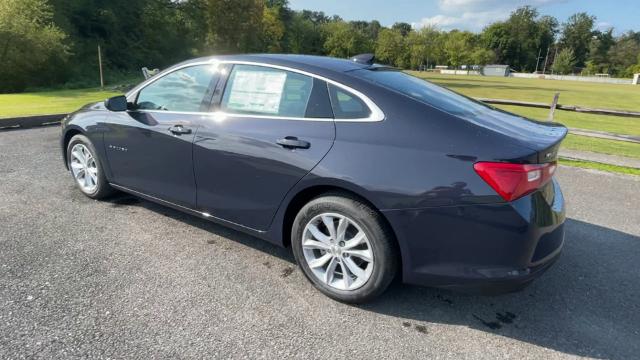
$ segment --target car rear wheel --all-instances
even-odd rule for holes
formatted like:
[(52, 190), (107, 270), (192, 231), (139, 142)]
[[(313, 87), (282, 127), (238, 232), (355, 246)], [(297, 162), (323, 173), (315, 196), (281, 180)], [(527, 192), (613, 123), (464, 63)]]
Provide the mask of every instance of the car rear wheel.
[(78, 134), (72, 137), (67, 147), (67, 155), (68, 167), (80, 191), (87, 196), (93, 199), (101, 199), (112, 195), (115, 191), (109, 184), (105, 176), (101, 163), (94, 146), (86, 136)]
[(303, 207), (295, 218), (292, 229), (292, 246), (295, 257), (303, 272), (316, 288), (331, 298), (348, 303), (360, 303), (368, 301), (381, 294), (388, 286), (395, 276), (397, 270), (398, 256), (393, 236), (379, 214), (363, 202), (353, 197), (340, 195), (326, 195), (313, 200)]

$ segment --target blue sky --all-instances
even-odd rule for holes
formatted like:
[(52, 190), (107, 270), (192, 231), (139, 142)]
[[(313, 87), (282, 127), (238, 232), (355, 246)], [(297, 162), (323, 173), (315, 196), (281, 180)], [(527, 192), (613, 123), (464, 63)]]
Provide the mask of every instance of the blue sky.
[(398, 21), (408, 22), (418, 27), (424, 24), (433, 24), (444, 30), (456, 28), (480, 32), (484, 26), (492, 22), (505, 19), (513, 9), (523, 5), (530, 5), (538, 8), (541, 14), (554, 16), (562, 23), (573, 13), (584, 11), (597, 17), (596, 23), (599, 30), (614, 26), (616, 35), (629, 30), (640, 31), (640, 0), (533, 0), (529, 1), (519, 0), (290, 0), (290, 7), (296, 10), (305, 9), (323, 11), (329, 15), (338, 15), (347, 20), (379, 20), (384, 26), (389, 26)]

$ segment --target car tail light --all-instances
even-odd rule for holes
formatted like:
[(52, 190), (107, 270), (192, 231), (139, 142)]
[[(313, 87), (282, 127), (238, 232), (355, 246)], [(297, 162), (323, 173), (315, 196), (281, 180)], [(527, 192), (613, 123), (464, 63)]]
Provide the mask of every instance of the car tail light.
[(474, 164), (474, 169), (483, 180), (489, 185), (506, 201), (513, 201), (532, 192), (541, 187), (551, 180), (557, 166), (555, 162), (540, 164), (521, 164), (490, 162), (479, 162)]

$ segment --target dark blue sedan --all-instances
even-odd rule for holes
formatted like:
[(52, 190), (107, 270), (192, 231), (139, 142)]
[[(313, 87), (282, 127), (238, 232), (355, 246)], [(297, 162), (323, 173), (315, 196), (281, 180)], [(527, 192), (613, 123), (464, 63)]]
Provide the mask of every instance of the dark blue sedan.
[(324, 294), (344, 302), (365, 302), (382, 293), (396, 276), (409, 283), (479, 292), (502, 292), (520, 289), (547, 269), (558, 257), (563, 246), (565, 213), (563, 196), (554, 176), (558, 149), (568, 130), (560, 125), (529, 120), (488, 106), (392, 68), (375, 64), (366, 55), (349, 60), (299, 55), (242, 55), (201, 58), (178, 64), (145, 81), (125, 95), (87, 106), (63, 120), (61, 143), (65, 163), (83, 194), (99, 200), (121, 190), (231, 227), (282, 246), (290, 246), (305, 276)]

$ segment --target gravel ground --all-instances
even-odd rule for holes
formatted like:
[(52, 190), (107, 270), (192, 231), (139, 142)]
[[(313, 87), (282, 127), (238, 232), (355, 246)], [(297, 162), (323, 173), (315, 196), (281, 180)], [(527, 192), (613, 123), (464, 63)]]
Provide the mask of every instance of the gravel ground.
[(467, 296), (445, 291), (395, 284), (379, 301), (359, 307), (336, 303), (314, 290), (294, 264), (289, 252), (248, 236), (130, 196), (121, 196), (108, 202), (94, 202), (79, 193), (61, 164), (58, 146), (59, 127), (0, 132), (0, 358), (322, 358), (557, 358), (584, 357), (630, 359), (640, 357), (640, 179), (632, 177), (561, 167), (559, 175), (569, 206), (565, 252), (557, 264), (544, 276), (521, 293), (492, 297)]

